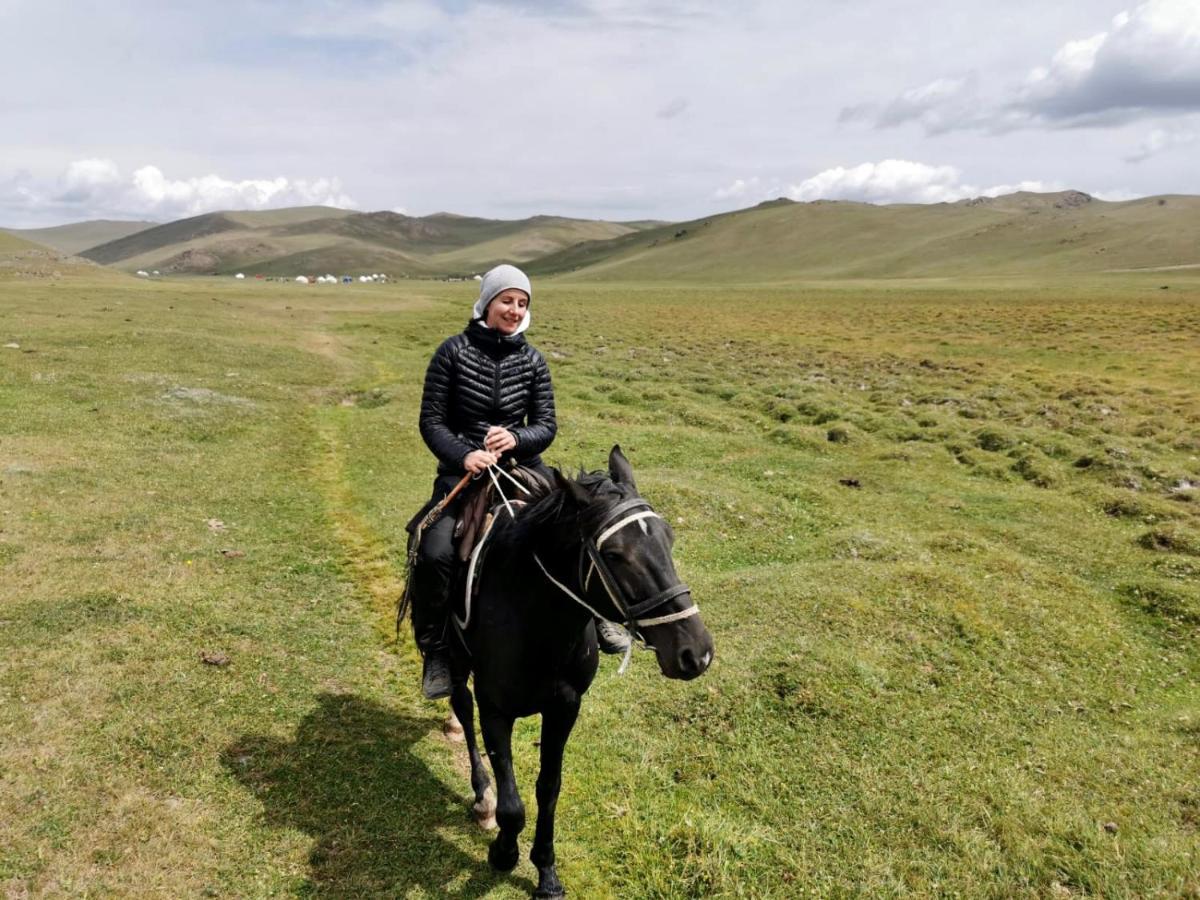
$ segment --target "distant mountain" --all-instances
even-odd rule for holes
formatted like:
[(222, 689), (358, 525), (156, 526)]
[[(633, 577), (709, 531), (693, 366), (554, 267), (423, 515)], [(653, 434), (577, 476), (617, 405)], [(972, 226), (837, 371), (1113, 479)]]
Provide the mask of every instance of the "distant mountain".
[(146, 221), (93, 220), (64, 225), (37, 229), (4, 229), (0, 230), (71, 255), (78, 254), (82, 251), (100, 244), (119, 239), (155, 226), (157, 223)]
[(441, 213), (417, 218), (390, 211), (359, 213), (320, 207), (268, 211), (211, 213), (152, 227), (84, 250), (83, 257), (126, 270), (146, 269), (203, 274), (223, 274), (238, 271), (280, 275), (385, 271), (393, 275), (430, 276), (479, 272), (500, 261), (523, 262), (583, 241), (608, 239), (637, 231), (638, 225), (547, 216), (516, 220), (493, 220)]
[(384, 272), (394, 276), (433, 277), (476, 274), (501, 261), (517, 262), (533, 273), (582, 280), (675, 281), (690, 283), (765, 283), (807, 279), (933, 277), (988, 274), (1029, 275), (1179, 267), (1200, 269), (1200, 197), (1175, 195), (1107, 203), (1075, 190), (1050, 193), (1023, 192), (951, 203), (877, 205), (845, 201), (767, 201), (754, 207), (680, 223), (595, 221), (543, 215), (519, 220), (497, 220), (443, 213), (417, 217), (387, 211), (361, 213), (325, 207), (211, 213), (145, 228), (146, 223), (84, 223), (39, 231), (78, 238), (118, 224), (132, 231), (81, 251), (82, 257), (127, 271), (156, 269), (164, 273), (281, 275)]
[(875, 205), (844, 201), (771, 201), (749, 209), (643, 230), (610, 240), (586, 242), (544, 256), (525, 265), (532, 274), (562, 274), (578, 280), (673, 281), (715, 283), (756, 283), (804, 279), (917, 277), (980, 274), (1040, 274), (1200, 266), (1200, 196), (1159, 196), (1123, 202), (1104, 202), (1077, 191), (1038, 194), (1028, 192), (942, 204)]

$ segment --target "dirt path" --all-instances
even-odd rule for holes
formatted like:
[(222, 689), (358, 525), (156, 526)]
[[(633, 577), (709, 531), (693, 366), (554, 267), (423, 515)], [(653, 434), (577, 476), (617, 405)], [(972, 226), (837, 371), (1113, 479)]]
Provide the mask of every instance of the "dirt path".
[[(368, 600), (371, 621), (385, 646), (398, 654), (406, 669), (412, 672), (412, 691), (417, 692), (421, 657), (404, 629), (397, 637), (395, 626), (396, 607), (404, 587), (403, 571), (397, 568), (393, 546), (354, 510), (354, 499), (345, 471), (346, 453), (337, 428), (337, 411), (317, 406), (314, 410), (314, 421), (319, 440), (319, 448), (312, 467), (312, 473), (325, 503), (335, 536), (356, 589)], [(342, 344), (336, 337), (322, 332), (308, 332), (305, 347), (326, 357), (347, 373), (358, 368), (341, 354)], [(460, 727), (446, 706), (448, 717), (442, 733), (453, 750), (453, 761), (465, 784), (469, 784), (470, 766)], [(393, 374), (377, 366), (376, 379), (384, 384)], [(485, 827), (495, 827), (493, 820), (485, 823)]]

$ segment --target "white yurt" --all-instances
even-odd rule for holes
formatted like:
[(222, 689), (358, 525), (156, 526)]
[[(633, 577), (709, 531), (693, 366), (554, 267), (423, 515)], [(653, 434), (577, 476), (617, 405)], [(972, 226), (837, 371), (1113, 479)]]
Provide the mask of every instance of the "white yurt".
[(295, 280), (296, 283), (300, 283), (307, 284), (309, 279), (305, 276), (301, 275), (296, 277)]
[(246, 278), (245, 277), (244, 273), (238, 273), (234, 276), (236, 280), (243, 280)]

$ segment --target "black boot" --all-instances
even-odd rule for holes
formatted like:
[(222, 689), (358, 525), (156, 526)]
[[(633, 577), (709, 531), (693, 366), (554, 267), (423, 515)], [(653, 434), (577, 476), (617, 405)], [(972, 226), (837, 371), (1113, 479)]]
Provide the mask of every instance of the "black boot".
[(430, 591), (433, 595), (433, 602), (419, 591), (414, 598), (412, 613), (415, 639), (423, 657), (422, 692), (427, 699), (434, 700), (447, 697), (451, 692), (450, 656), (447, 641), (448, 617), (445, 603), (437, 593)]
[(426, 651), (424, 657), (422, 681), (422, 689), (424, 697), (429, 700), (438, 700), (449, 696), (452, 691), (452, 682), (448, 651), (444, 646)]
[(415, 585), (412, 601), (412, 621), (416, 642), (424, 658), (422, 688), (425, 698), (433, 700), (449, 696), (452, 688), (448, 639), (450, 606), (448, 593), (455, 560), (452, 538), (455, 521), (452, 517), (442, 516), (424, 536), (413, 575)]
[(624, 653), (628, 648), (631, 642), (631, 637), (626, 628), (614, 622), (597, 618), (595, 622), (599, 649), (606, 654), (617, 654)]

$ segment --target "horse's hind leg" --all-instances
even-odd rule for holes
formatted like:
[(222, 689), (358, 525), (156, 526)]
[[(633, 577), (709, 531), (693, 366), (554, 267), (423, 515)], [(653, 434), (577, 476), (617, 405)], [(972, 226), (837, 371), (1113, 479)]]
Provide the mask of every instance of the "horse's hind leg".
[(533, 896), (537, 898), (555, 898), (564, 896), (564, 890), (557, 876), (555, 864), (554, 837), (556, 807), (561, 787), (561, 778), (564, 749), (579, 712), (580, 704), (578, 698), (573, 702), (564, 702), (543, 711), (541, 736), (540, 767), (536, 790), (538, 807), (536, 828), (530, 858), (538, 870), (539, 879), (537, 888)]
[(511, 742), (513, 719), (481, 705), (480, 712), (480, 723), (496, 783), (498, 796), (497, 800), (496, 819), (500, 831), (489, 847), (488, 860), (494, 869), (504, 872), (510, 871), (516, 865), (519, 856), (518, 836), (525, 824), (525, 809), (518, 792), (512, 763)]
[(460, 725), (468, 752), (471, 770), (471, 783), (474, 794), (474, 803), (472, 809), (476, 822), (485, 829), (496, 828), (496, 799), (485, 767), (478, 751), (474, 720), (474, 699), (466, 681), (455, 683), (451, 696), (451, 706)]

